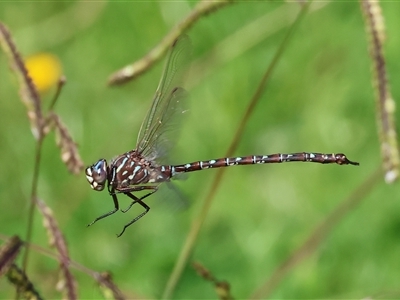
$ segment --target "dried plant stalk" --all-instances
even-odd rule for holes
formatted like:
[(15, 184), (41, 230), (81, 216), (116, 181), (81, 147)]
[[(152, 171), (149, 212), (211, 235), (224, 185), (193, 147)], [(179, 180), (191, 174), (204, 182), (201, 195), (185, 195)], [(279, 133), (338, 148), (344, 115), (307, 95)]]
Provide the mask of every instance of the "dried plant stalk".
[(40, 295), (36, 290), (34, 286), (24, 272), (14, 264), (12, 264), (11, 267), (7, 273), (7, 277), (9, 281), (15, 285), (17, 289), (19, 295), (23, 296), (25, 299), (38, 300), (43, 299)]
[(98, 275), (96, 279), (100, 285), (103, 295), (105, 299), (109, 299), (122, 300), (126, 299), (124, 296), (113, 281), (112, 282), (112, 277), (110, 273), (108, 272), (104, 272), (102, 273), (98, 273)]
[(7, 242), (7, 243), (0, 248), (0, 277), (6, 273), (15, 260), (23, 243), (18, 236), (12, 236)]
[(385, 173), (385, 179), (387, 183), (392, 183), (399, 177), (399, 154), (397, 140), (397, 135), (394, 116), (395, 110), (395, 103), (391, 95), (388, 79), (384, 54), (383, 51), (383, 45), (385, 37), (384, 21), (379, 2), (368, 0), (360, 0), (361, 9), (363, 13), (367, 31), (369, 38), (369, 42), (370, 54), (372, 59), (374, 72), (373, 85), (376, 91), (377, 115), (379, 134), (381, 145), (381, 151), (383, 159), (383, 166)]
[(215, 290), (220, 300), (232, 300), (233, 298), (230, 292), (230, 287), (229, 283), (225, 281), (221, 281), (217, 280), (209, 270), (204, 267), (201, 263), (197, 262), (193, 262), (191, 266), (195, 269), (199, 276), (200, 276), (206, 280), (212, 282), (214, 285)]
[(58, 260), (60, 264), (61, 274), (60, 279), (57, 285), (57, 289), (65, 293), (68, 299), (77, 299), (77, 284), (69, 269), (70, 261), (67, 245), (63, 235), (59, 227), (57, 222), (54, 217), (52, 211), (46, 204), (46, 203), (39, 199), (37, 199), (37, 206), (39, 210), (43, 216), (43, 225), (47, 230), (49, 238), (49, 244), (57, 249), (58, 253), (59, 253)]
[[(83, 162), (80, 157), (76, 143), (73, 140), (66, 126), (62, 122), (59, 116), (55, 113), (51, 112), (49, 116), (49, 122), (54, 127), (56, 135), (56, 142), (61, 151), (61, 158), (64, 163), (67, 167), (70, 172), (74, 174), (79, 174), (83, 170), (84, 166)], [(46, 131), (49, 130), (47, 126)]]
[(17, 77), (20, 88), (20, 95), (23, 102), (27, 108), (27, 112), (31, 125), (31, 129), (34, 136), (37, 140), (41, 140), (43, 137), (43, 127), (44, 121), (42, 113), (40, 97), (34, 84), (28, 73), (23, 61), (13, 41), (9, 31), (5, 25), (0, 22), (0, 43), (4, 51), (8, 58), (11, 69), (14, 71)]
[[(104, 295), (104, 298), (108, 299), (111, 298), (121, 300), (126, 299), (126, 298), (114, 282), (109, 272), (98, 272), (88, 268), (85, 266), (71, 259), (69, 262), (69, 266), (81, 272), (86, 274), (95, 280), (100, 286)], [(26, 247), (31, 249), (47, 257), (51, 258), (55, 260), (59, 260), (59, 254), (46, 248), (40, 246), (32, 243), (26, 245)], [(145, 299), (145, 297), (136, 293), (132, 295), (129, 299), (133, 298), (136, 299)]]
[(195, 7), (187, 17), (178, 24), (162, 39), (160, 43), (156, 46), (146, 55), (141, 59), (117, 71), (110, 76), (108, 80), (108, 85), (118, 85), (130, 81), (147, 70), (165, 54), (175, 40), (191, 26), (201, 17), (214, 11), (228, 4), (233, 3), (233, 1), (225, 0), (201, 0)]

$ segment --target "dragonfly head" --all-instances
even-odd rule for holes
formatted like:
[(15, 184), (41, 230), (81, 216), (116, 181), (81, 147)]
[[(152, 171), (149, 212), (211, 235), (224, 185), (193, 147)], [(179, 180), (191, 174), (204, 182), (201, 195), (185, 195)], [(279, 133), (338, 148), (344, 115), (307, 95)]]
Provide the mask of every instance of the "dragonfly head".
[(91, 166), (87, 167), (85, 171), (86, 177), (91, 186), (91, 188), (97, 191), (101, 191), (104, 189), (107, 178), (107, 170), (108, 168), (107, 163), (105, 159), (101, 159)]

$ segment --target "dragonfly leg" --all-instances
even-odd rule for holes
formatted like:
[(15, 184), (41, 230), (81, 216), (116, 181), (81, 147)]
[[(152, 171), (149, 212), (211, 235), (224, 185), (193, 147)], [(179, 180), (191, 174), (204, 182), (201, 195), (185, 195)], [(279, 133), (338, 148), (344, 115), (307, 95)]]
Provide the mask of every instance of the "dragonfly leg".
[[(126, 224), (120, 234), (117, 234), (117, 237), (120, 237), (125, 231), (127, 227), (128, 227), (144, 216), (150, 209), (150, 207), (143, 202), (141, 200), (145, 197), (153, 193), (151, 193), (150, 193), (140, 199), (129, 193), (127, 193), (125, 194), (133, 199), (134, 199), (132, 206), (135, 203), (139, 203), (144, 209), (145, 207), (145, 211), (143, 212), (128, 223)], [(152, 192), (154, 193), (155, 191)]]
[[(156, 186), (142, 186), (140, 187), (136, 187), (130, 188), (126, 190), (120, 190), (120, 192), (121, 192), (128, 196), (133, 200), (130, 204), (126, 209), (121, 209), (121, 212), (125, 213), (136, 203), (140, 200), (142, 200), (149, 196), (157, 191), (158, 187)], [(133, 191), (137, 191), (144, 190), (147, 189), (153, 190), (152, 191), (140, 198), (138, 198), (132, 194), (130, 193)]]
[(111, 195), (112, 196), (114, 204), (114, 209), (98, 217), (93, 221), (89, 224), (86, 226), (88, 227), (92, 225), (96, 222), (100, 220), (113, 214), (118, 211), (119, 207), (119, 205), (117, 197), (115, 193)]

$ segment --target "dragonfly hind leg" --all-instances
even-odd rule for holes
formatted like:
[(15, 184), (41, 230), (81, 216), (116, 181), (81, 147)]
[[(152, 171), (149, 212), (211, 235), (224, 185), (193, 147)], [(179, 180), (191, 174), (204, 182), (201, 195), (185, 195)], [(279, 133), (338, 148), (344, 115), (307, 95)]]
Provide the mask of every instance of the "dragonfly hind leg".
[[(141, 187), (128, 188), (130, 189), (123, 190), (119, 190), (119, 192), (124, 194), (134, 200), (130, 203), (130, 205), (125, 209), (121, 209), (120, 211), (124, 213), (125, 213), (130, 210), (131, 207), (136, 203), (146, 198), (154, 193), (158, 190), (158, 187), (156, 186), (139, 186)], [(152, 190), (152, 191), (145, 195), (139, 198), (130, 193), (133, 192), (144, 190), (148, 190), (148, 189)]]
[(119, 233), (121, 234), (117, 234), (117, 237), (120, 237), (125, 231), (127, 227), (128, 227), (137, 221), (145, 215), (150, 209), (150, 207), (143, 202), (142, 203), (142, 199), (150, 195), (156, 191), (155, 189), (153, 192), (148, 194), (141, 198), (140, 199), (136, 197), (130, 193), (125, 193), (126, 195), (130, 197), (134, 200), (126, 211), (129, 210), (129, 209), (133, 204), (138, 203), (144, 208), (145, 208), (145, 211), (140, 214), (124, 226), (123, 230)]
[[(121, 209), (122, 212), (125, 213), (136, 203), (138, 203), (146, 210), (140, 214), (124, 226), (124, 227), (120, 234), (117, 234), (117, 237), (120, 237), (125, 231), (127, 227), (128, 227), (144, 216), (150, 209), (151, 208), (142, 201), (142, 200), (154, 193), (158, 190), (158, 186), (139, 186), (141, 187), (136, 187), (124, 190), (124, 191), (120, 190), (122, 193), (129, 197), (133, 200), (128, 207), (124, 210)], [(140, 198), (137, 197), (131, 193), (131, 191), (135, 191), (146, 190), (144, 189), (148, 189), (153, 190)]]

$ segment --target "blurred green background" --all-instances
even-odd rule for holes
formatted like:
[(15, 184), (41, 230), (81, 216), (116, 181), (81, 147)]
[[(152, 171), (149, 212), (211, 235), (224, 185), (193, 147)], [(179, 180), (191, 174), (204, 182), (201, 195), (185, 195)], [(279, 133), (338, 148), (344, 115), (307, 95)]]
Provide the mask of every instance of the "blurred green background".
[[(198, 240), (191, 260), (201, 261), (217, 278), (229, 281), (235, 298), (247, 297), (266, 281), (280, 264), (301, 245), (320, 223), (382, 164), (376, 126), (374, 91), (371, 85), (371, 68), (363, 19), (358, 2), (324, 3), (311, 9), (295, 32), (246, 128), (236, 155), (265, 154), (281, 152), (345, 152), (350, 159), (360, 162), (360, 167), (295, 163), (230, 168), (221, 184)], [(8, 26), (21, 53), (25, 56), (48, 51), (60, 59), (67, 82), (56, 108), (78, 144), (82, 158), (87, 166), (102, 157), (109, 159), (134, 147), (137, 134), (160, 78), (164, 60), (136, 80), (123, 86), (110, 88), (106, 84), (108, 76), (118, 69), (142, 57), (191, 11), (196, 2), (4, 2), (0, 3), (0, 20)], [(162, 292), (190, 228), (215, 177), (216, 170), (193, 173), (177, 184), (186, 196), (189, 205), (186, 209), (179, 201), (164, 199), (162, 190), (146, 201), (151, 208), (150, 214), (131, 227), (119, 240), (115, 236), (125, 223), (142, 210), (136, 206), (127, 214), (118, 213), (86, 229), (86, 224), (113, 207), (109, 194), (92, 192), (83, 174), (75, 177), (66, 172), (52, 134), (45, 140), (38, 195), (51, 207), (68, 242), (71, 258), (95, 271), (110, 270), (118, 286), (129, 297), (159, 298)], [(171, 152), (172, 159), (178, 163), (221, 157), (226, 152), (249, 101), (299, 8), (298, 3), (242, 2), (224, 8), (202, 18), (187, 32), (193, 43), (193, 67), (187, 85), (191, 93), (190, 116), (183, 124), (179, 142)], [(315, 253), (291, 270), (273, 291), (272, 298), (399, 298), (400, 204), (398, 184), (386, 185), (383, 179), (326, 237)], [(0, 202), (0, 230), (1, 234), (25, 236), (35, 148), (24, 106), (20, 101), (14, 74), (10, 73), (6, 56), (0, 56)], [(382, 2), (387, 32), (385, 51), (394, 100), (399, 98), (400, 3)], [(57, 261), (32, 251), (28, 268), (29, 276), (45, 298), (60, 298), (54, 287), (57, 281)], [(188, 265), (174, 294), (174, 298), (217, 298), (212, 285), (201, 278)], [(80, 299), (102, 298), (95, 282), (85, 274), (73, 270), (78, 282)], [(46, 247), (49, 243), (38, 212), (35, 218), (33, 242)], [(14, 297), (13, 289), (3, 277), (0, 281), (0, 298)], [(42, 97), (45, 107), (54, 91), (50, 91)], [(119, 197), (123, 207), (129, 200)]]

